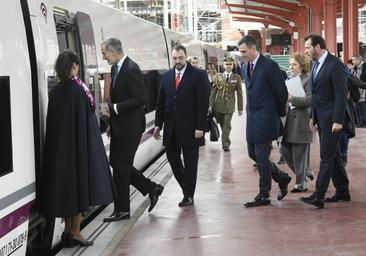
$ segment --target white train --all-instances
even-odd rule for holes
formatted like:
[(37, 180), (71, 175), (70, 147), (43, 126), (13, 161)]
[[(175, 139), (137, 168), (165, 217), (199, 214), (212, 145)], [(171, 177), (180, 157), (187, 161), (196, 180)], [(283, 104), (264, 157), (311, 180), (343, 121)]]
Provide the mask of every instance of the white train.
[[(222, 60), (228, 53), (183, 35), (165, 29), (157, 25), (113, 9), (102, 4), (91, 0), (3, 0), (0, 4), (1, 33), (0, 46), (0, 223), (0, 256), (15, 255), (36, 255), (36, 249), (42, 248), (47, 251), (56, 244), (62, 231), (62, 221), (58, 219), (54, 220), (46, 220), (37, 214), (37, 189), (40, 182), (42, 170), (42, 161), (46, 113), (49, 89), (55, 84), (53, 65), (59, 52), (67, 48), (75, 50), (81, 58), (81, 77), (92, 91), (99, 105), (108, 100), (108, 95), (110, 76), (110, 67), (102, 58), (99, 47), (102, 40), (113, 35), (121, 39), (125, 53), (139, 64), (144, 74), (148, 97), (146, 108), (147, 127), (136, 156), (135, 166), (140, 170), (162, 151), (162, 145), (151, 138), (154, 121), (156, 99), (160, 82), (160, 74), (171, 67), (170, 58), (171, 47), (178, 41), (187, 47), (188, 55), (200, 57), (204, 69), (209, 61), (218, 67), (221, 63), (217, 60)], [(108, 151), (108, 140), (104, 137)]]

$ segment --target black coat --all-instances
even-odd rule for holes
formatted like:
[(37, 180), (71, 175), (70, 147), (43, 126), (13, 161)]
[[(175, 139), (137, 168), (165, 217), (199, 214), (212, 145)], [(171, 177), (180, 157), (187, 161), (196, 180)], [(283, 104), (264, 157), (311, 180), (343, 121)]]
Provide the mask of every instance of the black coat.
[(283, 74), (280, 69), (277, 63), (272, 60), (260, 55), (254, 69), (253, 76), (250, 80), (249, 75), (249, 67), (248, 63), (244, 65), (244, 78), (246, 89), (247, 101), (246, 110), (247, 114), (246, 133), (246, 139), (248, 143), (259, 143), (257, 144), (269, 143), (283, 135), (284, 129), (280, 117), (286, 116), (286, 104), (288, 97), (288, 93)]
[(171, 146), (174, 135), (177, 146), (182, 147), (194, 147), (204, 145), (204, 138), (195, 139), (195, 130), (200, 130), (205, 131), (207, 127), (207, 116), (209, 103), (210, 89), (211, 87), (205, 72), (194, 68), (188, 63), (177, 91), (175, 87), (175, 68), (171, 69), (163, 75), (157, 104), (155, 126), (162, 128), (164, 124), (163, 139), (163, 146)]
[(42, 178), (41, 203), (41, 211), (44, 215), (52, 217), (74, 216), (78, 213), (87, 211), (91, 205), (96, 205), (107, 204), (113, 201), (112, 193), (111, 178), (108, 161), (99, 129), (96, 117), (91, 107), (83, 88), (70, 81), (65, 84), (58, 84), (51, 92), (49, 97), (45, 143), (45, 161), (44, 170)]
[(315, 124), (317, 124), (320, 129), (324, 129), (330, 132), (333, 124), (336, 123), (344, 124), (345, 110), (347, 98), (347, 73), (344, 64), (336, 57), (329, 52), (324, 62), (318, 71), (314, 81), (312, 83), (312, 117)]
[[(137, 138), (141, 136), (145, 129), (146, 123), (144, 109), (146, 102), (146, 92), (143, 75), (138, 65), (127, 56), (120, 69), (117, 80), (110, 89), (110, 95), (111, 103), (109, 106), (111, 115), (110, 116), (110, 124), (112, 135), (118, 139), (126, 139)], [(113, 104), (117, 104), (118, 116), (113, 109)], [(111, 69), (112, 76), (113, 78), (115, 70)]]

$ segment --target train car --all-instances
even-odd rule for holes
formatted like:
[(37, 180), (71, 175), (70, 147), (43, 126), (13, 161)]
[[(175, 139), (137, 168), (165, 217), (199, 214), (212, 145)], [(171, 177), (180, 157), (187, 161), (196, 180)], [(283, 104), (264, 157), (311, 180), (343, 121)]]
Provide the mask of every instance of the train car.
[[(67, 48), (73, 49), (81, 58), (80, 75), (92, 92), (97, 102), (97, 115), (101, 117), (101, 126), (104, 122), (103, 106), (108, 99), (110, 78), (110, 66), (101, 58), (100, 43), (108, 37), (113, 36), (120, 38), (126, 54), (138, 63), (144, 75), (146, 89), (148, 93), (148, 100), (145, 108), (147, 123), (134, 163), (137, 169), (142, 169), (163, 150), (161, 141), (155, 141), (152, 137), (154, 122), (156, 100), (160, 83), (160, 75), (171, 67), (170, 58), (171, 47), (170, 42), (181, 40), (187, 47), (190, 56), (199, 56), (207, 62), (211, 58), (216, 58), (212, 49), (189, 37), (164, 29), (157, 25), (127, 14), (91, 0), (31, 0), (1, 1), (0, 12), (3, 26), (0, 27), (0, 32), (4, 35), (0, 40), (0, 122), (0, 155), (0, 255), (45, 255), (59, 242), (63, 227), (63, 221), (59, 219), (48, 220), (39, 216), (37, 205), (38, 200), (37, 193), (42, 175), (43, 150), (46, 114), (49, 92), (55, 84), (54, 64), (59, 52)], [(103, 135), (107, 152), (109, 148), (109, 140)], [(205, 58), (205, 50), (208, 54)]]

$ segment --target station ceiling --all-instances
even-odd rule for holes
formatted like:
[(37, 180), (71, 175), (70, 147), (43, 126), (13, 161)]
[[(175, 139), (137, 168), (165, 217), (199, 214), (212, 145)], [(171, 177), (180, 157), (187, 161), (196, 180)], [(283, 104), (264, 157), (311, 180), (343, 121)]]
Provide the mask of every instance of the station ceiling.
[[(239, 0), (224, 0), (234, 21), (251, 22), (256, 22), (264, 24), (265, 26), (272, 25), (285, 29), (289, 32), (292, 32), (294, 27), (302, 20), (301, 17), (304, 13), (304, 6), (318, 6), (324, 1), (318, 0), (257, 0), (253, 1)], [(342, 0), (336, 0), (337, 17), (342, 17)], [(366, 0), (359, 0), (359, 9), (366, 5)]]

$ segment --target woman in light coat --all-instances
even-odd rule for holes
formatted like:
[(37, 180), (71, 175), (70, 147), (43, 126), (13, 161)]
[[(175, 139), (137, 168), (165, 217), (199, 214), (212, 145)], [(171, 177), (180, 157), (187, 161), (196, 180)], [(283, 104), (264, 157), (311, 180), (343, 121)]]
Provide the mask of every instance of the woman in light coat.
[(309, 125), (310, 117), (311, 95), (310, 80), (311, 78), (309, 74), (310, 65), (309, 60), (304, 54), (296, 53), (289, 58), (291, 75), (289, 79), (299, 76), (301, 80), (301, 83), (306, 95), (303, 97), (295, 97), (289, 93), (288, 100), (289, 105), (285, 122), (285, 133), (282, 139), (280, 150), (281, 154), (289, 167), (296, 174), (296, 182), (294, 188), (290, 191), (294, 193), (307, 191), (308, 187), (306, 176), (309, 168), (309, 155), (310, 145), (313, 141), (313, 133), (310, 129)]

